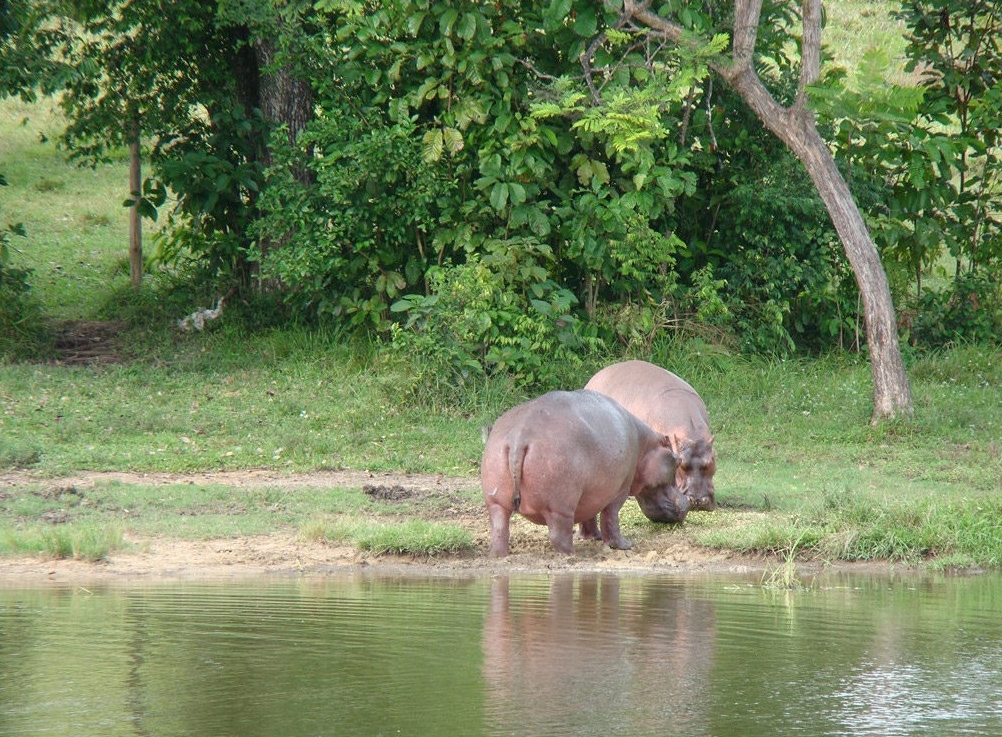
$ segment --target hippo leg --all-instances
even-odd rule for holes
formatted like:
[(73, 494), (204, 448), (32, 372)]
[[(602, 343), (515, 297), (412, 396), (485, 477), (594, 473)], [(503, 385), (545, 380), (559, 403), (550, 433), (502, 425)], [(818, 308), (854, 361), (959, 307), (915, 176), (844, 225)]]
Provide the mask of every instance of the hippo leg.
[(626, 550), (632, 548), (632, 543), (624, 538), (621, 532), (619, 518), (619, 512), (626, 500), (627, 496), (623, 495), (612, 502), (601, 511), (601, 529), (603, 541), (612, 548)]
[(512, 512), (496, 504), (490, 504), (488, 508), (491, 526), (490, 545), (490, 554), (495, 557), (504, 557), (508, 555), (509, 551), (510, 527), (510, 519)]
[(597, 517), (592, 517), (591, 519), (583, 521), (579, 525), (579, 534), (582, 539), (590, 539), (594, 540), (601, 539)]
[(549, 538), (553, 546), (557, 551), (568, 554), (573, 553), (573, 533), (574, 523), (573, 514), (566, 514), (552, 511), (544, 517), (549, 531)]

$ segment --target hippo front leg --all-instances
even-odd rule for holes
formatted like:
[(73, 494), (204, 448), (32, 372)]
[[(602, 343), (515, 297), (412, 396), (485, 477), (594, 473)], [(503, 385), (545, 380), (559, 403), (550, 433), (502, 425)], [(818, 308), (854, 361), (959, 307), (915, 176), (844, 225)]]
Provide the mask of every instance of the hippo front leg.
[(622, 495), (605, 507), (601, 513), (601, 529), (602, 539), (610, 548), (627, 550), (632, 548), (632, 543), (623, 537), (620, 526), (619, 513), (621, 508), (627, 499), (627, 495)]
[(512, 512), (497, 504), (489, 504), (488, 509), (491, 526), (490, 545), (490, 554), (495, 557), (506, 557), (509, 552), (510, 530), (510, 520)]

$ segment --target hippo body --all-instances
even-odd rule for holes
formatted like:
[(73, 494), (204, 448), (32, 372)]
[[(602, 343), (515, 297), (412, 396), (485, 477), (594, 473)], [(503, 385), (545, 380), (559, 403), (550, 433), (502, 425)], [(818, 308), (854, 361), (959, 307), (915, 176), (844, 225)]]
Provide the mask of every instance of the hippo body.
[[(643, 492), (654, 499), (672, 487), (677, 463), (668, 438), (656, 433), (613, 400), (594, 391), (553, 391), (506, 411), (492, 427), (484, 449), (481, 470), (481, 484), (491, 523), (491, 555), (508, 555), (511, 515), (516, 511), (533, 523), (547, 525), (552, 546), (564, 554), (573, 552), (573, 524), (593, 519), (601, 513), (601, 539), (613, 548), (628, 549), (631, 545), (620, 532), (618, 512), (629, 495)], [(676, 503), (687, 504), (685, 498), (678, 493)]]
[[(669, 437), (678, 460), (674, 487), (688, 498), (690, 509), (713, 510), (716, 506), (713, 478), (716, 468), (716, 458), (706, 405), (693, 387), (675, 374), (649, 362), (634, 360), (610, 365), (596, 373), (586, 385), (586, 389), (596, 391), (612, 398), (657, 432)], [(638, 502), (645, 515), (654, 522), (680, 522), (681, 518), (658, 506), (655, 500), (638, 495)]]

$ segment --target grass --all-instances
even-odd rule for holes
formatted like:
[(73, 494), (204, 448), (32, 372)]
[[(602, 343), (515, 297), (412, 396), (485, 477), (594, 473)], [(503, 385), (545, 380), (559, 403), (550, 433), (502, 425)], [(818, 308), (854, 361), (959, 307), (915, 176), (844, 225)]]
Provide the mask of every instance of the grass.
[[(50, 557), (98, 560), (127, 547), (125, 531), (132, 537), (143, 539), (158, 536), (193, 540), (261, 535), (279, 531), (308, 540), (347, 544), (378, 554), (391, 553), (430, 556), (460, 552), (473, 546), (471, 533), (460, 525), (418, 518), (418, 514), (434, 514), (445, 503), (432, 498), (422, 499), (421, 509), (373, 499), (360, 489), (292, 487), (279, 484), (243, 488), (212, 484), (179, 484), (151, 485), (102, 480), (87, 488), (54, 486), (42, 479), (21, 484), (0, 493), (0, 554), (38, 554)], [(479, 501), (472, 484), (466, 499), (472, 505)]]
[(825, 24), (821, 35), (832, 57), (833, 63), (849, 70), (854, 69), (866, 51), (876, 49), (886, 53), (890, 62), (889, 81), (902, 85), (914, 84), (916, 76), (904, 72), (905, 60), (904, 25), (890, 16), (900, 4), (891, 0), (839, 0), (824, 3)]
[[(293, 327), (253, 328), (236, 305), (203, 333), (183, 334), (171, 328), (173, 321), (211, 301), (163, 300), (149, 287), (136, 297), (127, 286), (126, 158), (92, 170), (69, 167), (54, 143), (61, 123), (50, 103), (0, 102), (0, 162), (10, 186), (0, 188), (0, 222), (24, 222), (29, 237), (16, 239), (15, 265), (33, 268), (33, 288), (51, 320), (127, 317), (131, 327), (121, 335), (125, 363), (85, 367), (0, 360), (0, 470), (28, 469), (39, 481), (0, 493), (0, 552), (31, 551), (96, 559), (123, 544), (123, 534), (204, 537), (258, 534), (279, 527), (318, 539), (345, 540), (375, 550), (406, 550), (428, 556), (467, 545), (457, 531), (399, 523), (399, 510), (375, 504), (358, 490), (246, 490), (209, 486), (99, 485), (81, 498), (68, 494), (46, 497), (47, 479), (87, 470), (185, 472), (266, 468), (292, 472), (342, 468), (436, 473), (469, 477), (474, 499), (483, 425), (528, 396), (505, 381), (487, 381), (463, 393), (444, 385), (441, 395), (415, 391), (414, 370), (384, 356), (376, 345), (354, 342), (334, 332)], [(872, 400), (869, 367), (863, 357), (847, 355), (788, 361), (740, 357), (703, 345), (665, 339), (652, 358), (696, 385), (709, 407), (719, 458), (716, 486), (722, 509), (714, 514), (692, 514), (679, 532), (707, 545), (743, 551), (852, 560), (889, 559), (964, 566), (1002, 567), (1002, 510), (996, 500), (1002, 477), (1002, 350), (970, 346), (906, 358), (915, 402), (915, 420), (869, 427)], [(852, 59), (895, 31), (881, 13), (889, 4), (842, 1), (828, 7), (827, 37)], [(623, 522), (645, 536), (663, 534), (638, 515)], [(582, 386), (597, 364), (584, 365), (571, 383)]]
[(14, 264), (34, 268), (33, 287), (42, 299), (50, 316), (55, 320), (97, 315), (108, 296), (109, 290), (128, 283), (128, 212), (121, 204), (128, 194), (127, 154), (123, 152), (117, 161), (90, 169), (68, 165), (57, 143), (62, 124), (61, 114), (52, 100), (29, 104), (16, 99), (0, 100), (0, 166), (10, 185), (0, 188), (0, 222), (23, 223), (28, 238), (17, 238), (13, 244), (22, 254), (15, 254)]
[(102, 560), (115, 551), (125, 547), (124, 538), (120, 529), (104, 526), (86, 526), (75, 525), (54, 527), (33, 526), (17, 529), (0, 529), (0, 554), (32, 554), (52, 558), (61, 558), (96, 562)]
[(470, 532), (458, 525), (432, 522), (418, 519), (408, 519), (401, 522), (374, 521), (341, 516), (332, 519), (318, 518), (310, 521), (303, 527), (302, 535), (305, 540), (345, 544), (377, 554), (391, 553), (404, 555), (431, 556), (456, 553), (474, 548), (474, 542)]

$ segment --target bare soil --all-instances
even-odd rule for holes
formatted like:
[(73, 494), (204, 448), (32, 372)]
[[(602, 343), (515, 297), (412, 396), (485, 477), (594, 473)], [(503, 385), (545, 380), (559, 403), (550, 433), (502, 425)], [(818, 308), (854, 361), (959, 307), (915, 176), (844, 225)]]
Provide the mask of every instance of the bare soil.
[[(682, 527), (648, 538), (634, 539), (634, 548), (628, 551), (612, 550), (598, 541), (576, 540), (574, 555), (564, 556), (550, 548), (545, 527), (533, 525), (517, 515), (512, 519), (511, 556), (500, 561), (487, 555), (489, 525), (483, 505), (471, 500), (470, 490), (479, 486), (476, 478), (350, 471), (288, 474), (264, 469), (190, 474), (159, 473), (89, 472), (43, 480), (49, 488), (85, 490), (99, 483), (227, 485), (250, 489), (263, 486), (290, 490), (301, 487), (358, 488), (385, 501), (408, 501), (433, 496), (446, 503), (434, 505), (436, 519), (467, 527), (476, 541), (475, 550), (455, 555), (428, 557), (377, 555), (348, 547), (304, 541), (284, 529), (267, 535), (196, 541), (164, 537), (127, 540), (132, 545), (99, 562), (31, 557), (4, 558), (0, 564), (0, 585), (43, 581), (75, 583), (146, 580), (197, 579), (226, 579), (268, 575), (280, 576), (360, 572), (461, 576), (507, 572), (606, 571), (641, 572), (750, 572), (777, 565), (774, 560), (703, 548), (688, 540)], [(25, 471), (0, 473), (0, 491), (40, 480)]]

